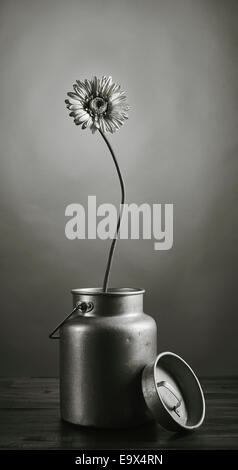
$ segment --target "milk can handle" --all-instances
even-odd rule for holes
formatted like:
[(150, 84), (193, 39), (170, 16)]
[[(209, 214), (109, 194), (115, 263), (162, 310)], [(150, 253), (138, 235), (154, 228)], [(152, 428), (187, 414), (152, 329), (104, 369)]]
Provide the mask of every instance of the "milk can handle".
[(94, 306), (92, 302), (79, 302), (76, 306), (66, 318), (49, 334), (49, 338), (52, 339), (60, 339), (60, 336), (54, 336), (54, 335), (59, 328), (78, 310), (79, 310), (84, 314), (93, 310)]

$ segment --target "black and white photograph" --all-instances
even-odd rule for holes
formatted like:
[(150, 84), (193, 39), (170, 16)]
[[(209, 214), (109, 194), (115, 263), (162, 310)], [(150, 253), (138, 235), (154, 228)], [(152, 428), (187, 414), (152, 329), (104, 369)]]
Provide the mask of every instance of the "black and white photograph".
[(0, 459), (6, 456), (13, 465), (58, 465), (112, 469), (122, 465), (192, 465), (195, 461), (203, 466), (210, 458), (227, 464), (230, 455), (238, 450), (238, 319), (237, 308), (238, 216), (238, 2), (230, 0), (0, 0), (0, 86), (1, 158), (0, 183), (1, 320), (0, 335)]

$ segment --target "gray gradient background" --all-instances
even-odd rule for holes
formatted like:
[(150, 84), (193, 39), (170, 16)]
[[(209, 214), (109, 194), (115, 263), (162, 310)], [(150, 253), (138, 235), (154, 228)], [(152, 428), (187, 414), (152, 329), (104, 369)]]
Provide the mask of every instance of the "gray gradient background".
[(99, 202), (119, 202), (119, 188), (112, 162), (101, 137), (76, 128), (64, 107), (65, 96), (76, 79), (109, 73), (127, 92), (131, 108), (129, 121), (111, 140), (118, 156), (126, 181), (128, 202), (174, 203), (174, 248), (168, 252), (154, 252), (152, 241), (121, 241), (116, 252), (111, 281), (113, 286), (143, 286), (146, 290), (145, 311), (157, 317), (159, 331), (159, 350), (171, 350), (180, 354), (201, 374), (237, 374), (238, 343), (237, 338), (237, 138), (238, 110), (237, 106), (238, 76), (237, 70), (238, 2), (229, 0), (131, 0), (127, 1), (97, 0), (59, 1), (8, 0), (0, 2), (1, 94), (1, 171), (0, 180), (1, 228), (1, 308), (0, 375), (54, 375), (58, 374), (57, 343), (48, 340), (48, 333), (71, 308), (70, 288), (101, 285), (109, 246), (109, 241), (68, 241), (64, 234), (66, 204), (74, 202), (86, 204), (88, 194), (96, 194)]

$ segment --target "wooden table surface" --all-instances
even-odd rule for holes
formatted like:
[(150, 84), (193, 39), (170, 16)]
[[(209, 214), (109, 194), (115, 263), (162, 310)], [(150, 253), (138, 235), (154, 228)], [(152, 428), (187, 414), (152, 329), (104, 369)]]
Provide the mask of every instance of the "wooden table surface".
[(99, 430), (71, 425), (60, 420), (59, 407), (59, 391), (58, 378), (0, 378), (0, 449), (75, 449), (79, 450), (100, 449), (238, 449), (238, 378), (220, 378), (207, 378), (200, 381), (205, 392), (206, 408), (206, 416), (205, 421), (201, 428), (195, 432), (185, 435), (172, 433), (163, 429), (157, 424), (151, 424), (137, 428), (122, 430)]

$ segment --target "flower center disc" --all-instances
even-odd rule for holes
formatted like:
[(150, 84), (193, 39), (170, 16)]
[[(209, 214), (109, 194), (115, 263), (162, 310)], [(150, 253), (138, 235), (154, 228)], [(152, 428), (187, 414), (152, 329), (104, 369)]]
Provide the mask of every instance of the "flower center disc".
[(94, 97), (90, 102), (90, 107), (93, 112), (99, 114), (101, 114), (105, 112), (107, 108), (107, 103), (103, 98), (99, 97)]

